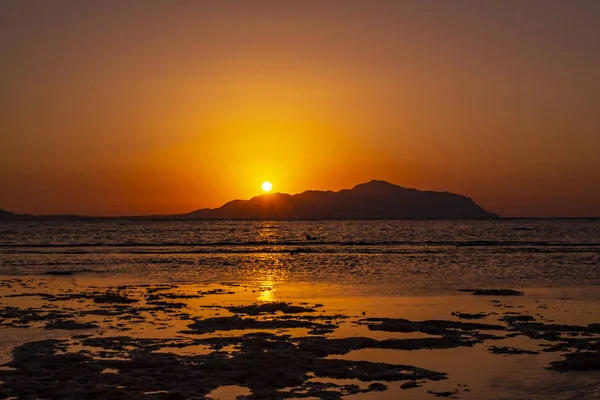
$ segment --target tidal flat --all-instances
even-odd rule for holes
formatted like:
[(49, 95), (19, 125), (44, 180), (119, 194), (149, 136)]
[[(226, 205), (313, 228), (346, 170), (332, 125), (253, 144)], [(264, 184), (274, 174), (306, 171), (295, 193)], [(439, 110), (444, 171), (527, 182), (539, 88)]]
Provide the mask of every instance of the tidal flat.
[(587, 398), (600, 398), (597, 376), (600, 365), (600, 304), (583, 296), (571, 296), (579, 290), (528, 288), (501, 290), (470, 288), (439, 296), (380, 296), (376, 287), (351, 296), (343, 285), (327, 284), (286, 285), (253, 283), (157, 284), (127, 280), (96, 279), (74, 276), (31, 276), (26, 278), (6, 277), (0, 284), (0, 398), (39, 399), (281, 399), (293, 398), (328, 399), (395, 399), (460, 398), (464, 399)]

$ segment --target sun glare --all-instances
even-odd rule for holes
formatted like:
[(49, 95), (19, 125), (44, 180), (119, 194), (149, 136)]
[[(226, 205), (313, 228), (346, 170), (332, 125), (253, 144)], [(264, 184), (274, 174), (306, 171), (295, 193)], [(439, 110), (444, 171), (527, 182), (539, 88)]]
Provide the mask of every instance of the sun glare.
[(266, 181), (262, 183), (262, 187), (261, 185), (263, 191), (268, 192), (272, 190), (272, 184), (270, 182)]

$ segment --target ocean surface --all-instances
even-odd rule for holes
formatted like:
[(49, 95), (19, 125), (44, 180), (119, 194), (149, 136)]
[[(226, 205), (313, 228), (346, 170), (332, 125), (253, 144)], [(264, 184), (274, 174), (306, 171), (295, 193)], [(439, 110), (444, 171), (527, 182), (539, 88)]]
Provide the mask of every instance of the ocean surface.
[[(254, 371), (265, 366), (265, 356), (278, 366), (283, 358), (299, 364), (276, 373), (292, 374), (299, 368), (307, 368), (307, 387), (325, 382), (331, 390), (340, 391), (340, 384), (354, 384), (365, 392), (347, 397), (358, 400), (431, 399), (437, 394), (467, 400), (600, 399), (598, 371), (558, 372), (547, 368), (586, 347), (597, 353), (600, 313), (600, 220), (396, 221), (200, 221), (84, 220), (0, 222), (0, 391), (15, 397), (38, 397), (31, 393), (76, 393), (82, 386), (147, 393), (166, 395), (171, 380), (163, 378), (175, 370), (181, 383), (193, 381), (204, 362), (223, 350), (205, 345), (212, 340), (229, 340), (227, 361), (217, 371), (234, 371), (248, 378), (244, 387), (230, 384), (226, 374), (212, 374), (206, 388), (220, 386), (206, 398), (232, 399), (256, 389)], [(386, 391), (367, 390), (378, 379), (371, 371), (394, 370), (389, 364), (416, 367), (447, 374), (447, 380), (423, 379), (421, 387), (405, 390), (399, 380), (385, 381)], [(30, 359), (12, 357), (14, 351), (40, 346), (48, 339), (57, 340), (72, 357), (65, 359), (60, 352), (40, 363), (41, 353)], [(525, 293), (519, 296), (477, 296), (458, 289), (511, 288)], [(258, 315), (252, 311), (258, 307), (272, 307), (280, 304), (314, 308), (305, 313), (279, 312)], [(340, 375), (337, 367), (323, 377), (310, 368), (330, 360), (350, 367), (347, 375)], [(92, 362), (97, 369), (65, 384), (64, 375), (85, 370)], [(149, 357), (144, 379), (137, 378), (142, 353)], [(417, 328), (377, 325), (388, 318)], [(315, 322), (332, 325), (330, 332), (310, 329)], [(365, 379), (353, 379), (355, 369), (365, 365)], [(472, 322), (490, 324), (474, 330), (460, 327)], [(126, 343), (124, 350), (113, 354), (115, 343)], [(323, 348), (317, 352), (305, 350), (316, 343)], [(301, 382), (291, 381), (290, 386), (303, 391)], [(33, 383), (23, 388), (21, 374)], [(291, 350), (299, 357), (286, 358)], [(182, 390), (177, 384), (168, 390)], [(208, 329), (194, 331), (196, 325)]]
[(574, 287), (600, 285), (600, 220), (507, 220), (485, 221), (174, 221), (94, 220), (90, 221), (25, 221), (0, 223), (0, 275), (48, 275), (71, 274), (83, 277), (127, 278), (157, 282), (180, 282), (184, 283), (219, 282), (258, 283), (266, 281), (285, 284), (294, 283), (346, 284), (355, 290), (376, 285), (384, 295), (440, 294), (463, 288), (504, 287)]

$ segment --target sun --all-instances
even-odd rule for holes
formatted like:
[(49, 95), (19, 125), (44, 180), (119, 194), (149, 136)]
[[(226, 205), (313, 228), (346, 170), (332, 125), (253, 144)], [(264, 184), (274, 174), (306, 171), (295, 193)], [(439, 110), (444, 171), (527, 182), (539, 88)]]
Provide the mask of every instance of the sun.
[(272, 184), (268, 181), (264, 181), (261, 186), (263, 191), (268, 192), (270, 192), (272, 189)]

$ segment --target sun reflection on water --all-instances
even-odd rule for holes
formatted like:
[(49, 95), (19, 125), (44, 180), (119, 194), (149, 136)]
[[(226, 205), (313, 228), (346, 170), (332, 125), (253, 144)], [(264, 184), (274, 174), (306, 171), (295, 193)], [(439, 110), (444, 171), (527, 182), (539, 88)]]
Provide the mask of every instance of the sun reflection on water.
[[(256, 284), (258, 284), (258, 292), (257, 301), (266, 302), (274, 302), (278, 301), (276, 293), (277, 291), (276, 286), (289, 280), (289, 265), (286, 261), (287, 253), (269, 252), (255, 254), (255, 267), (248, 278)], [(265, 241), (275, 241), (280, 235), (278, 224), (271, 222), (261, 222), (257, 227), (257, 233), (258, 237)]]
[(278, 223), (271, 221), (261, 221), (256, 223), (256, 233), (259, 241), (264, 242), (275, 242), (281, 239), (282, 237), (279, 227)]
[(276, 290), (274, 286), (274, 282), (270, 280), (266, 280), (261, 283), (260, 291), (257, 300), (263, 302), (276, 302), (277, 300), (276, 294)]
[(289, 271), (289, 265), (286, 265), (285, 256), (280, 253), (263, 253), (256, 255), (256, 267), (248, 278), (253, 284), (258, 286), (257, 289), (259, 293), (256, 301), (269, 302), (273, 302), (278, 301), (276, 294), (277, 290), (277, 285), (284, 283), (288, 281)]

